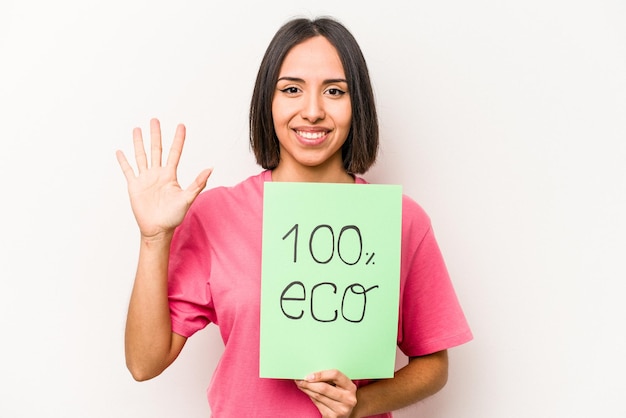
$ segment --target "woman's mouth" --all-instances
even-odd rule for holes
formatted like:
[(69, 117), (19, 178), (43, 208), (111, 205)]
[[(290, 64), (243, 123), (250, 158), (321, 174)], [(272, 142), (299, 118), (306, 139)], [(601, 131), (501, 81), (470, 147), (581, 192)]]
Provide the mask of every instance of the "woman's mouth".
[(327, 136), (329, 131), (324, 130), (322, 131), (311, 131), (295, 130), (296, 135), (299, 141), (307, 145), (317, 145), (323, 142)]

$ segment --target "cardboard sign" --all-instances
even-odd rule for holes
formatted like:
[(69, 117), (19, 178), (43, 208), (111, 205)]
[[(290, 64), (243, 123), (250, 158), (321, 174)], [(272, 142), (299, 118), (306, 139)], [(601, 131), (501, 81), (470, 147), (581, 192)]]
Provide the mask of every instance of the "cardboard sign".
[(264, 189), (262, 274), (261, 305), (260, 377), (301, 379), (313, 372), (337, 368), (352, 379), (388, 378), (393, 376), (395, 364), (399, 293), (402, 187), (395, 185), (265, 182)]

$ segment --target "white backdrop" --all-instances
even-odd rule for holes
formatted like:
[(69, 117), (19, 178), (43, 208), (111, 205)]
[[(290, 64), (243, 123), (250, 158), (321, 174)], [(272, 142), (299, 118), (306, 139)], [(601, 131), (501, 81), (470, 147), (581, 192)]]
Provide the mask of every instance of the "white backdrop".
[(0, 160), (2, 238), (0, 256), (1, 300), (0, 417), (209, 417), (204, 392), (222, 348), (215, 326), (192, 337), (178, 361), (159, 378), (136, 384), (125, 369), (123, 353), (124, 319), (137, 256), (138, 236), (114, 153), (118, 147), (131, 154), (131, 129), (137, 125), (147, 129), (149, 117), (159, 117), (169, 141), (178, 122), (187, 123), (188, 140), (179, 178), (186, 186), (201, 168), (216, 167), (209, 186), (233, 184), (258, 171), (247, 146), (247, 106), (259, 60), (274, 31), (291, 16), (331, 14), (343, 21), (359, 40), (369, 64), (379, 106), (383, 145), (378, 165), (365, 177), (374, 182), (399, 183), (429, 212), (476, 340), (451, 351), (450, 383), (436, 396), (396, 415), (434, 418), (625, 417), (626, 348), (624, 291), (626, 242), (626, 6), (622, 0), (474, 0), (354, 2), (332, 0), (240, 2), (212, 1), (1, 1), (0, 8)]

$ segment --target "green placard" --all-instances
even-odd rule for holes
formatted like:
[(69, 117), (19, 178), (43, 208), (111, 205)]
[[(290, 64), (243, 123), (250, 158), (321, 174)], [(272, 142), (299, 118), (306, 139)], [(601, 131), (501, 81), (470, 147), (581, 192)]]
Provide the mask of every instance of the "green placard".
[(398, 312), (400, 263), (402, 188), (396, 185), (265, 182), (264, 189), (262, 275), (261, 304), (260, 377), (301, 379), (313, 372), (328, 369), (339, 369), (351, 379), (387, 378), (393, 376), (395, 364)]

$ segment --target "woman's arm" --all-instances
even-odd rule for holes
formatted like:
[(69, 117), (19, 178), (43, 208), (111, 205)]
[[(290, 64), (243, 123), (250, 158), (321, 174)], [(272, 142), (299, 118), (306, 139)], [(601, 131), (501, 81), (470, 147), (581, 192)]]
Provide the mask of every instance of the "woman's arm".
[(161, 133), (159, 121), (153, 118), (150, 123), (151, 149), (150, 164), (145, 151), (141, 131), (138, 127), (132, 132), (138, 173), (136, 174), (121, 151), (116, 154), (121, 168), (127, 180), (131, 206), (141, 233), (141, 240), (138, 266), (128, 311), (125, 339), (125, 349), (127, 366), (136, 380), (146, 380), (158, 375), (173, 362), (184, 346), (186, 339), (172, 332), (167, 290), (167, 282), (169, 251), (174, 230), (181, 223), (191, 204), (206, 185), (211, 170), (203, 170), (185, 191), (179, 186), (176, 173), (185, 138), (185, 127), (179, 124), (165, 166), (161, 163), (162, 156)]
[(433, 395), (443, 388), (447, 382), (448, 372), (448, 358), (447, 351), (446, 350), (419, 357), (411, 357), (408, 364), (396, 372), (394, 378), (381, 380), (359, 388), (357, 392), (357, 403), (352, 413), (351, 418), (363, 417), (401, 409)]
[(150, 379), (158, 375), (174, 361), (184, 346), (187, 339), (172, 332), (167, 292), (167, 269), (171, 236), (149, 239), (142, 237), (138, 266), (128, 311), (125, 336), (125, 346), (126, 364), (134, 379), (141, 381)]
[(324, 371), (313, 374), (302, 381), (297, 381), (299, 388), (308, 395), (320, 411), (324, 418), (336, 418), (340, 417), (359, 418), (383, 413), (400, 409), (433, 395), (447, 383), (448, 360), (446, 350), (429, 355), (420, 357), (411, 357), (408, 364), (396, 372), (393, 378), (380, 380), (357, 389), (354, 385), (345, 375), (335, 370)]

